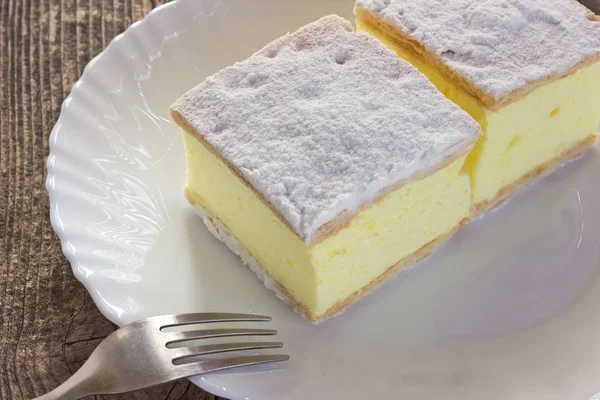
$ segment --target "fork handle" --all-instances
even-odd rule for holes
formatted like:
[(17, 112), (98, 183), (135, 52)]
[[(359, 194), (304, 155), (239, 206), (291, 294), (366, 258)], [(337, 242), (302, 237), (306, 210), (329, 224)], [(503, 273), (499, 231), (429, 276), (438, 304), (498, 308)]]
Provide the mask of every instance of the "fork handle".
[(73, 400), (99, 393), (94, 389), (98, 389), (98, 385), (95, 383), (94, 364), (88, 360), (78, 371), (67, 380), (53, 390), (33, 400)]

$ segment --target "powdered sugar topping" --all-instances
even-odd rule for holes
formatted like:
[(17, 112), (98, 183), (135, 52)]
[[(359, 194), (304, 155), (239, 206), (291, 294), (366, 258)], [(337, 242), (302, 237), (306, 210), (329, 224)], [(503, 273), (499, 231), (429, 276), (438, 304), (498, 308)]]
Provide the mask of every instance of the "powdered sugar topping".
[(447, 159), (455, 157), (473, 144), (480, 132), (479, 125), (434, 88), (424, 76), (369, 35), (353, 32), (350, 23), (331, 15), (273, 42), (245, 61), (222, 70), (182, 96), (172, 107), (224, 158), (228, 160), (281, 214), (305, 242), (309, 243), (319, 227), (331, 221), (342, 211), (354, 212), (374, 199), (382, 189), (435, 167)]
[(449, 66), (496, 100), (535, 81), (554, 75), (563, 76), (579, 63), (600, 53), (600, 21), (588, 10), (575, 0), (365, 0), (357, 0), (356, 5), (400, 29), (403, 33), (415, 39)]

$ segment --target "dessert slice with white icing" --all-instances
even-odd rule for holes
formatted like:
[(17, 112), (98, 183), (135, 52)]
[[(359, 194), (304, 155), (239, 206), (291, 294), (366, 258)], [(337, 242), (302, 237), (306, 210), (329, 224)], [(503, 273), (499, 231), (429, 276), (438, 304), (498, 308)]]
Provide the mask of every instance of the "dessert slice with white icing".
[(347, 20), (331, 15), (276, 40), (246, 60), (218, 72), (182, 96), (171, 108), (171, 115), (183, 131), (187, 154), (188, 175), (185, 193), (211, 231), (241, 257), (266, 284), (303, 316), (315, 323), (332, 316), (407, 265), (411, 265), (428, 255), (439, 242), (453, 234), (467, 219), (471, 198), (469, 177), (461, 169), (481, 130), (476, 121), (445, 97), (423, 75), (367, 33), (355, 33)]
[(471, 114), (483, 126), (483, 134), (468, 159), (466, 168), (472, 180), (474, 216), (506, 200), (516, 189), (548, 173), (565, 161), (580, 155), (595, 143), (600, 114), (600, 18), (574, 0), (357, 0), (355, 9), (358, 29), (373, 34), (426, 75), (444, 94)]

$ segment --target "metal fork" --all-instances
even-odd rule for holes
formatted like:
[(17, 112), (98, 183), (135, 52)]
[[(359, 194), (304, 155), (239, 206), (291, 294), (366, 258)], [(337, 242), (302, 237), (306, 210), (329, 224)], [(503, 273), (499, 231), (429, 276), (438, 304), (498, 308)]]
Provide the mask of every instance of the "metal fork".
[(241, 336), (276, 335), (277, 331), (268, 329), (226, 328), (169, 332), (162, 331), (166, 328), (179, 327), (194, 324), (222, 322), (262, 322), (271, 321), (270, 317), (257, 315), (222, 313), (196, 313), (188, 314), (159, 316), (137, 321), (115, 331), (105, 338), (94, 351), (86, 362), (72, 377), (52, 391), (38, 398), (38, 400), (73, 399), (95, 394), (107, 394), (128, 392), (199, 374), (239, 367), (283, 361), (290, 359), (288, 355), (264, 355), (236, 356), (220, 359), (189, 360), (187, 364), (185, 360), (193, 357), (234, 351), (279, 348), (284, 345), (279, 342), (253, 342), (227, 343), (171, 348), (173, 344), (201, 339)]

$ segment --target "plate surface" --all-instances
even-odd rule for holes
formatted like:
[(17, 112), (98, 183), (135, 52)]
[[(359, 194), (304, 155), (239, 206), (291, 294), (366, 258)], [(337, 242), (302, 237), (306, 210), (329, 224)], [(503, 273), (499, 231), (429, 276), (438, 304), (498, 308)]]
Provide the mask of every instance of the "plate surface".
[(150, 315), (199, 311), (255, 312), (270, 315), (292, 360), (274, 371), (252, 370), (192, 379), (208, 391), (234, 399), (357, 399), (361, 398), (460, 399), (510, 399), (587, 400), (600, 397), (600, 227), (600, 151), (596, 149), (514, 198), (509, 205), (470, 224), (419, 267), (402, 272), (395, 279), (339, 316), (317, 327), (305, 321), (270, 293), (246, 267), (205, 229), (184, 198), (185, 156), (177, 126), (168, 118), (168, 107), (178, 96), (220, 68), (247, 57), (270, 40), (328, 13), (336, 13), (351, 19), (352, 0), (307, 0), (303, 1), (257, 0), (188, 0), (162, 6), (114, 40), (105, 52), (91, 62), (64, 104), (60, 118), (51, 135), (47, 187), (50, 194), (52, 222), (77, 278), (86, 286), (102, 313), (119, 326)]

